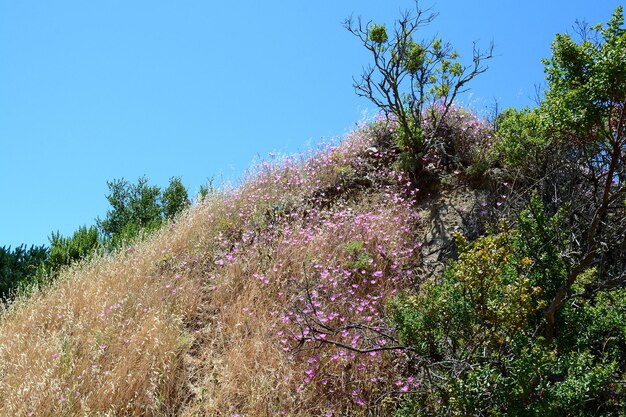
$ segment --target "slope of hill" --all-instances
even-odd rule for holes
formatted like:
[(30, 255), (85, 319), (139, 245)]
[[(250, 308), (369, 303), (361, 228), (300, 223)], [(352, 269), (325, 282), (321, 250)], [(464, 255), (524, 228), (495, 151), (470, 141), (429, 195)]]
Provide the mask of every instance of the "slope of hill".
[[(566, 34), (555, 37), (552, 59), (544, 61), (549, 84), (544, 99), (536, 109), (506, 109), (491, 125), (453, 104), (456, 92), (481, 71), (477, 54), (469, 78), (437, 39), (425, 48), (409, 39), (415, 25), (402, 26), (390, 39), (384, 25), (349, 26), (375, 57), (402, 71), (379, 69), (389, 78), (377, 85), (386, 99), (387, 119), (359, 127), (339, 144), (326, 144), (301, 156), (278, 158), (257, 165), (237, 187), (212, 194), (144, 240), (66, 269), (46, 288), (21, 297), (5, 308), (0, 319), (0, 415), (13, 416), (366, 416), (395, 415), (625, 416), (626, 412), (626, 38), (622, 7), (617, 7), (607, 26), (581, 27), (579, 44)], [(430, 71), (433, 77), (418, 78), (418, 96), (400, 100), (398, 79)], [(360, 87), (376, 104), (369, 71)], [(432, 98), (425, 100), (424, 88), (439, 79)], [(407, 61), (395, 59), (398, 46), (406, 48)], [(458, 78), (450, 96), (450, 76)], [(434, 58), (441, 69), (427, 69)], [(405, 104), (418, 105), (407, 114)]]
[(379, 350), (358, 354), (373, 344), (383, 346), (388, 340), (364, 340), (388, 329), (382, 314), (387, 298), (414, 282), (413, 269), (419, 263), (418, 214), (413, 206), (416, 189), (393, 168), (395, 150), (389, 129), (382, 123), (358, 129), (339, 144), (324, 146), (301, 157), (288, 157), (260, 164), (236, 189), (212, 195), (147, 240), (109, 256), (74, 266), (51, 287), (9, 306), (0, 325), (0, 397), (1, 415), (338, 415), (390, 406), (380, 401), (394, 391), (402, 376), (394, 365), (402, 356)]
[[(585, 199), (598, 194), (578, 159), (571, 159), (571, 145), (558, 154), (543, 151), (546, 163), (539, 174), (522, 172), (536, 167), (492, 163), (479, 169), (487, 154), (492, 159), (508, 138), (511, 120), (521, 126), (530, 113), (507, 112), (501, 117), (499, 133), (464, 109), (451, 108), (441, 141), (449, 146), (453, 162), (443, 166), (426, 154), (426, 169), (414, 177), (397, 168), (400, 154), (394, 123), (380, 121), (361, 126), (337, 144), (325, 144), (300, 156), (276, 158), (257, 165), (236, 188), (213, 193), (147, 238), (115, 252), (73, 265), (48, 287), (19, 298), (3, 310), (0, 327), (0, 415), (49, 416), (289, 416), (470, 415), (486, 412), (499, 415), (607, 415), (622, 410), (626, 304), (623, 277), (623, 193), (620, 177), (602, 171), (610, 200), (600, 236), (608, 242), (600, 257), (594, 250), (578, 261), (575, 250), (581, 239), (563, 237), (564, 229), (574, 237), (594, 232), (594, 222), (579, 222), (576, 216), (598, 216)], [(561, 184), (557, 201), (554, 197), (554, 184)], [(560, 175), (565, 165), (573, 175)]]

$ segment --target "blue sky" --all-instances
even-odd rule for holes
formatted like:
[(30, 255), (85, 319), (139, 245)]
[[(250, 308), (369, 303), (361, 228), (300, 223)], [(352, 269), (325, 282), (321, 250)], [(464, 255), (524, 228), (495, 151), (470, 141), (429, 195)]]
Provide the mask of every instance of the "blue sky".
[[(255, 158), (272, 152), (293, 153), (321, 140), (338, 137), (351, 129), (373, 105), (355, 96), (351, 76), (358, 76), (369, 58), (357, 42), (340, 24), (349, 15), (390, 24), (402, 9), (413, 7), (413, 0), (222, 1), (198, 0), (163, 1), (159, 0), (56, 1), (0, 0), (0, 215), (0, 245), (45, 244), (51, 231), (59, 230), (64, 236), (106, 214), (106, 181), (123, 177), (134, 182), (141, 174), (163, 188), (171, 176), (180, 176), (193, 194), (210, 177), (235, 181)], [(437, 33), (468, 57), (473, 40), (486, 47), (493, 40), (496, 56), (489, 64), (490, 70), (472, 84), (472, 93), (463, 100), (481, 112), (492, 107), (496, 98), (502, 107), (532, 105), (536, 86), (544, 82), (541, 58), (550, 56), (550, 44), (556, 33), (570, 31), (575, 19), (585, 19), (590, 23), (606, 22), (619, 2), (606, 0), (456, 1), (421, 2), (441, 14), (424, 33), (425, 38)]]

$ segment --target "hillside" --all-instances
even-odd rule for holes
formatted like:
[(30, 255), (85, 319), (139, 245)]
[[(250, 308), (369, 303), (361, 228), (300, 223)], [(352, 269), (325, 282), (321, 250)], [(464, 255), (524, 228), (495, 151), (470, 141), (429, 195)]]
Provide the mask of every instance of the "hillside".
[[(626, 31), (623, 27), (623, 8), (617, 7), (607, 26), (581, 27), (579, 43), (567, 35), (556, 35), (552, 58), (544, 60), (549, 86), (537, 108), (507, 109), (487, 121), (453, 102), (466, 83), (486, 69), (479, 64), (492, 55), (474, 50), (473, 66), (462, 67), (457, 53), (437, 39), (419, 44), (410, 36), (430, 19), (405, 13), (391, 32), (384, 25), (348, 20), (346, 26), (373, 55), (374, 64), (354, 87), (382, 110), (385, 116), (361, 125), (337, 143), (322, 144), (302, 155), (274, 157), (253, 167), (236, 187), (207, 193), (187, 210), (186, 192), (177, 178), (164, 206), (154, 205), (157, 221), (126, 226), (113, 215), (98, 224), (117, 230), (104, 245), (63, 258), (41, 287), (31, 286), (5, 306), (0, 321), (0, 410), (1, 416), (412, 416), (416, 415), (543, 416), (626, 416)], [(56, 238), (65, 243), (99, 238), (97, 228), (83, 228), (72, 239)], [(124, 200), (128, 182), (115, 182), (120, 198)], [(412, 80), (408, 92), (399, 91), (406, 79)]]
[(261, 164), (236, 189), (212, 195), (147, 240), (114, 255), (78, 265), (65, 272), (53, 287), (12, 305), (2, 318), (0, 342), (3, 367), (0, 383), (0, 414), (5, 415), (264, 415), (320, 415), (330, 411), (340, 415), (366, 407), (380, 408), (379, 397), (395, 390), (394, 383), (402, 377), (393, 363), (403, 357), (379, 352), (361, 356), (335, 345), (308, 351), (316, 343), (310, 340), (297, 351), (298, 332), (307, 331), (306, 317), (315, 309), (319, 321), (345, 328), (336, 340), (355, 348), (363, 345), (349, 324), (361, 323), (386, 329), (381, 315), (388, 297), (414, 282), (411, 272), (420, 261), (417, 227), (420, 223), (413, 199), (414, 189), (392, 167), (394, 149), (389, 132), (380, 126), (360, 128), (342, 142), (299, 157), (289, 157)]
[[(445, 372), (456, 351), (447, 341), (468, 347), (494, 343), (479, 335), (486, 330), (498, 339), (525, 332), (521, 319), (532, 321), (537, 307), (544, 308), (544, 292), (527, 286), (546, 256), (517, 242), (517, 234), (506, 227), (484, 234), (520, 202), (498, 168), (477, 175), (455, 169), (435, 168), (414, 179), (398, 169), (395, 124), (381, 121), (362, 126), (336, 144), (325, 144), (303, 155), (277, 158), (260, 163), (233, 189), (215, 192), (141, 242), (66, 269), (50, 287), (16, 300), (4, 311), (0, 325), (0, 416), (102, 415), (169, 416), (223, 415), (234, 416), (402, 415), (413, 408), (443, 413), (451, 398), (442, 395), (438, 401), (427, 372)], [(450, 120), (463, 119), (484, 133), (494, 132), (467, 111), (454, 109)], [(620, 289), (606, 307), (617, 313), (603, 333), (621, 321), (624, 313)], [(519, 262), (516, 282), (500, 281), (502, 272)], [(456, 311), (458, 301), (469, 302), (479, 316)], [(614, 346), (624, 336), (620, 330), (604, 342)], [(456, 392), (451, 378), (440, 387)], [(458, 232), (474, 242), (469, 246), (459, 238)], [(469, 361), (481, 359), (464, 356), (456, 360)], [(429, 321), (421, 322), (424, 307)], [(524, 237), (532, 243), (532, 229)], [(551, 391), (541, 388), (540, 398)]]

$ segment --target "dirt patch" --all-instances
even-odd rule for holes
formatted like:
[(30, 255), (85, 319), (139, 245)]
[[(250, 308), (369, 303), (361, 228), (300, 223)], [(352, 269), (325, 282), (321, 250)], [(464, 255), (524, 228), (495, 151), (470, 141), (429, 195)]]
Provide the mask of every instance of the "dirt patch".
[(479, 219), (481, 206), (481, 202), (485, 197), (485, 192), (464, 186), (456, 187), (425, 196), (418, 211), (422, 220), (418, 230), (419, 240), (423, 242), (421, 264), (418, 269), (419, 275), (424, 278), (441, 275), (445, 267), (446, 261), (456, 256), (453, 238), (453, 233), (460, 232), (467, 236), (472, 237), (480, 233), (481, 225)]

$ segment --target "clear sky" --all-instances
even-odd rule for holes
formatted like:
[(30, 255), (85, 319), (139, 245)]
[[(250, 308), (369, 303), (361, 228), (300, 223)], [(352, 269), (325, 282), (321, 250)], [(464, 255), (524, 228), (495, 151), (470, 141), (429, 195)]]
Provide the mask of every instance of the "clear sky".
[[(358, 42), (340, 24), (349, 14), (390, 24), (401, 10), (414, 6), (413, 0), (242, 0), (238, 1), (188, 0), (169, 1), (157, 0), (0, 0), (0, 245), (45, 244), (51, 231), (59, 230), (64, 236), (106, 214), (106, 181), (123, 177), (132, 181), (145, 174), (154, 184), (165, 187), (170, 177), (179, 175), (194, 194), (207, 178), (236, 180), (255, 158), (272, 152), (293, 153), (321, 140), (340, 136), (352, 128), (373, 105), (355, 96), (351, 76), (358, 76), (369, 58)], [(490, 70), (472, 85), (472, 95), (464, 100), (478, 110), (491, 108), (496, 98), (502, 107), (532, 105), (536, 86), (544, 82), (541, 58), (550, 56), (550, 44), (556, 33), (570, 31), (576, 19), (584, 19), (591, 23), (606, 22), (619, 2), (611, 0), (443, 1), (422, 2), (441, 14), (424, 33), (426, 38), (437, 32), (467, 57), (473, 41), (486, 47), (493, 40), (496, 56), (489, 64)]]

